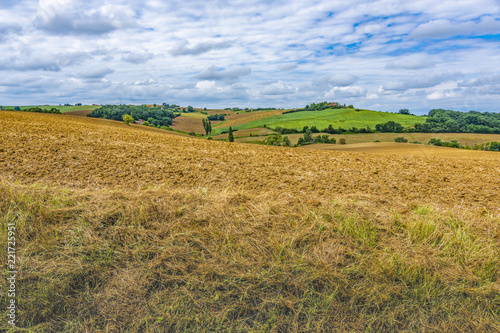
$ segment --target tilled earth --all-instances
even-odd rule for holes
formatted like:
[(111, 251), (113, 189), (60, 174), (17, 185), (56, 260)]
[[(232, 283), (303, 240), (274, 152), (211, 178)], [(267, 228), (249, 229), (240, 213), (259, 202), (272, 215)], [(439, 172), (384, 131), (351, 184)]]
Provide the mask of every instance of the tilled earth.
[(500, 210), (500, 154), (491, 153), (463, 154), (461, 150), (449, 148), (446, 154), (442, 154), (442, 149), (437, 149), (435, 154), (406, 154), (400, 151), (396, 154), (377, 154), (299, 149), (235, 143), (218, 142), (174, 135), (166, 131), (135, 125), (129, 126), (115, 121), (58, 115), (0, 111), (0, 179), (25, 183), (44, 183), (83, 188), (117, 187), (135, 189), (164, 184), (172, 186), (233, 188), (255, 193), (275, 190), (277, 195), (300, 196), (304, 198), (318, 196), (335, 198), (341, 196), (361, 197), (382, 204), (397, 203), (407, 205), (417, 205), (430, 203), (452, 207), (472, 207), (498, 214)]

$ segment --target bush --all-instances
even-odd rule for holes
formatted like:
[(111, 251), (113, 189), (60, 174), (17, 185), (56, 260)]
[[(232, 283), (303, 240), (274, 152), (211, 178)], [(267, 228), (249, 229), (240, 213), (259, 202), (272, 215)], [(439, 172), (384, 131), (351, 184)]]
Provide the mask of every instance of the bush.
[(421, 144), (421, 142), (417, 141), (414, 141), (410, 143), (414, 144)]
[(408, 141), (409, 140), (403, 137), (397, 137), (393, 140), (396, 142), (401, 143), (407, 143)]
[(340, 138), (339, 140), (339, 144), (343, 144), (342, 145), (346, 144), (346, 142), (345, 138)]
[(196, 136), (196, 133), (194, 132), (190, 132), (189, 135), (194, 136)]

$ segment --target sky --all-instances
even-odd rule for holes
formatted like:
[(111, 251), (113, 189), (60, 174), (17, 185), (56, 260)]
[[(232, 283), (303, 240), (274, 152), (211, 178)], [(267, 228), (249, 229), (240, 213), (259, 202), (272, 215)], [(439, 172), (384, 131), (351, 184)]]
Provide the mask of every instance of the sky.
[(416, 114), (423, 114), (434, 108), (500, 112), (500, 0), (418, 0), (414, 1), (266, 0), (180, 0), (84, 0), (0, 0), (0, 105), (71, 104), (123, 104), (164, 103), (207, 108), (243, 107), (264, 107), (291, 108), (324, 101), (352, 104), (358, 108), (395, 112), (404, 107)]

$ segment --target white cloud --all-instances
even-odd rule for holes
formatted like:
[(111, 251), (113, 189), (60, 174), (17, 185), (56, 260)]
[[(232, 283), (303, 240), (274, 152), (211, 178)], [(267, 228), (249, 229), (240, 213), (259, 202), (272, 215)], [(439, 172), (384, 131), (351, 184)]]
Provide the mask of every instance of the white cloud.
[(358, 107), (395, 111), (411, 105), (412, 112), (437, 107), (433, 103), (439, 101), (439, 107), (453, 107), (463, 100), (481, 110), (498, 110), (500, 85), (497, 73), (492, 73), (500, 62), (497, 33), (500, 29), (500, 5), (497, 0), (455, 0), (402, 2), (398, 0), (304, 1), (206, 1), (116, 0), (112, 1), (42, 0), (4, 0), (0, 12), (0, 88), (3, 103), (68, 102), (67, 97), (101, 103), (112, 102), (166, 102), (216, 107), (235, 106), (255, 106), (298, 107), (327, 99), (354, 104)]
[(497, 34), (500, 30), (500, 21), (488, 16), (481, 18), (479, 22), (472, 21), (458, 22), (454, 22), (447, 19), (439, 19), (424, 23), (418, 26), (411, 34), (412, 37), (419, 38), (444, 38), (456, 36), (474, 36), (492, 34)]
[(281, 81), (279, 81), (268, 85), (261, 90), (260, 93), (264, 95), (284, 95), (294, 93), (297, 89), (291, 85), (285, 83)]
[(251, 73), (251, 69), (247, 67), (240, 67), (228, 69), (221, 69), (214, 66), (211, 66), (199, 73), (196, 77), (203, 80), (212, 80), (231, 81), (236, 80), (243, 76), (249, 75)]

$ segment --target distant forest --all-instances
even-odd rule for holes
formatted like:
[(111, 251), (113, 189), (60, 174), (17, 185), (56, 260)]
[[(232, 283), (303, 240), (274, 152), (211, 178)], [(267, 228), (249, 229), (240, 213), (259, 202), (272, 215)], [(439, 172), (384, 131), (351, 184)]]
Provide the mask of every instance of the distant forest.
[(425, 123), (417, 124), (414, 125), (413, 132), (436, 133), (445, 132), (450, 133), (472, 133), (495, 134), (500, 134), (500, 113), (482, 112), (475, 111), (463, 112), (440, 109), (434, 109), (429, 112)]
[(155, 106), (150, 107), (146, 105), (134, 106), (136, 105), (105, 105), (92, 111), (91, 113), (86, 116), (90, 117), (101, 118), (122, 121), (124, 115), (128, 114), (129, 115), (136, 120), (142, 119), (155, 126), (170, 126), (174, 118), (177, 116), (174, 112), (177, 106), (171, 106), (167, 104)]

